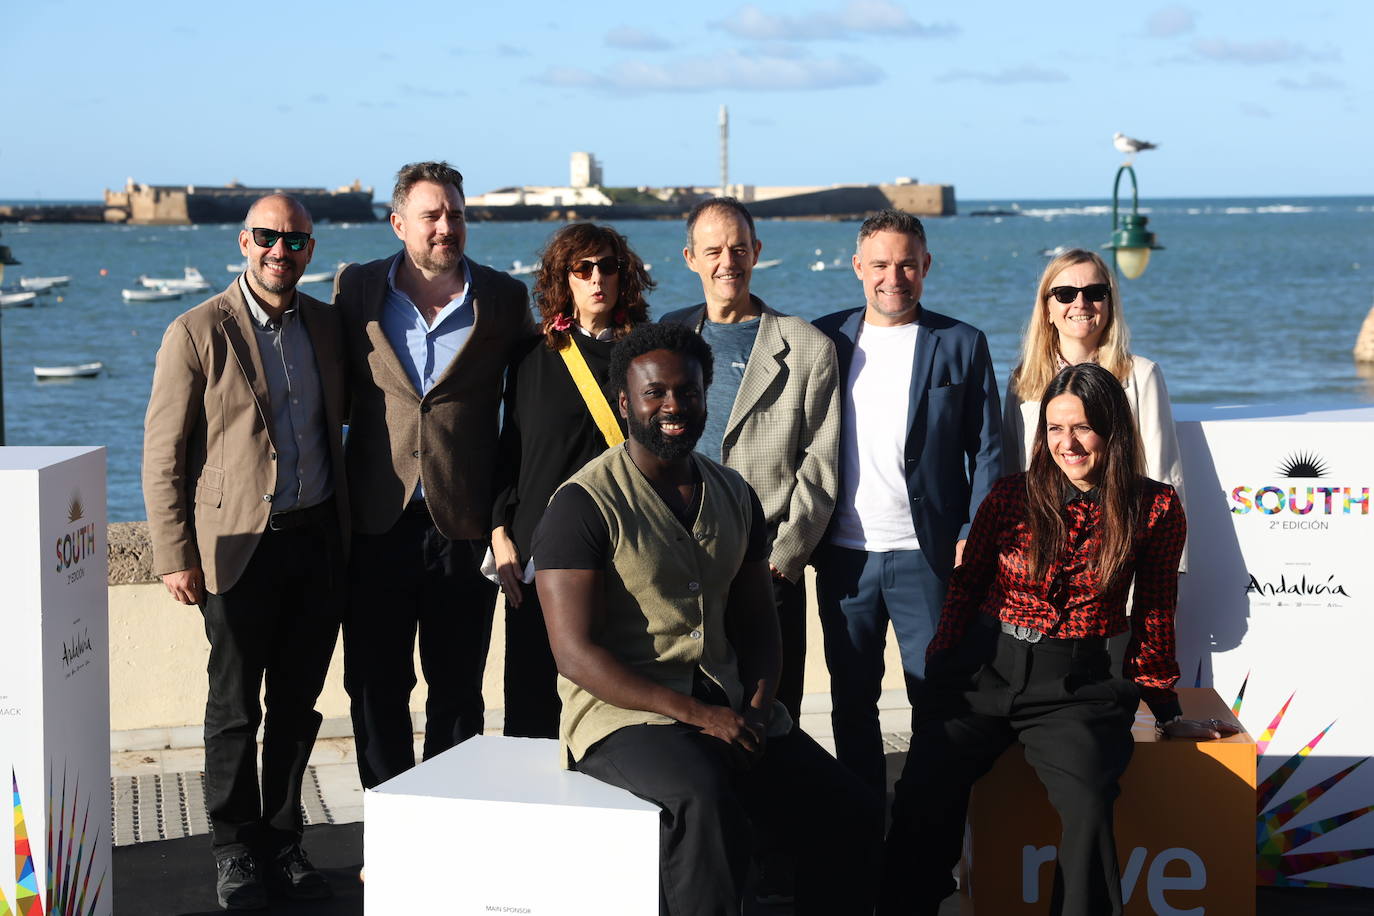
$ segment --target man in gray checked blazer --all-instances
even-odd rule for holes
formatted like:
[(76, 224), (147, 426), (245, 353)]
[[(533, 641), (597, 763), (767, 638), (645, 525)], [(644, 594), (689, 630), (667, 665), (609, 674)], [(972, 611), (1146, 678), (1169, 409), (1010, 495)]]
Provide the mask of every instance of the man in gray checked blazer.
[(783, 640), (783, 668), (777, 695), (797, 721), (800, 713), (806, 645), (804, 568), (829, 523), (838, 486), (837, 453), (840, 419), (835, 348), (829, 339), (803, 319), (779, 313), (750, 294), (750, 277), (761, 250), (750, 212), (735, 198), (714, 198), (696, 205), (687, 219), (686, 264), (701, 277), (705, 303), (665, 315), (661, 322), (684, 324), (698, 331), (713, 346), (713, 382), (707, 393), (708, 418), (696, 450), (740, 472), (760, 497), (769, 528), (774, 593)]

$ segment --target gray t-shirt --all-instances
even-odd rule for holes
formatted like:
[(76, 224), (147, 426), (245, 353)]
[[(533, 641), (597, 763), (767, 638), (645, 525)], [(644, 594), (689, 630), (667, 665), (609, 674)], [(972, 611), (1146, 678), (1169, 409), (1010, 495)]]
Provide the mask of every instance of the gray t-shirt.
[(760, 320), (756, 318), (743, 322), (726, 324), (704, 321), (700, 333), (713, 350), (713, 381), (707, 393), (707, 407), (708, 415), (704, 431), (695, 450), (717, 462), (722, 461), (721, 448), (729, 419), (760, 325)]

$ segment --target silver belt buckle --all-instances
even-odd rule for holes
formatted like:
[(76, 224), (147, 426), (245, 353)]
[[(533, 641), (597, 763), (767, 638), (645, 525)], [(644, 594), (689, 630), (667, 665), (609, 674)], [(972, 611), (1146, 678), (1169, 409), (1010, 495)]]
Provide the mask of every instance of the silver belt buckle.
[(1005, 621), (1001, 621), (1001, 628), (1003, 632), (1019, 640), (1031, 643), (1039, 642), (1046, 635), (1041, 631), (1030, 626), (1020, 625), (1015, 625)]

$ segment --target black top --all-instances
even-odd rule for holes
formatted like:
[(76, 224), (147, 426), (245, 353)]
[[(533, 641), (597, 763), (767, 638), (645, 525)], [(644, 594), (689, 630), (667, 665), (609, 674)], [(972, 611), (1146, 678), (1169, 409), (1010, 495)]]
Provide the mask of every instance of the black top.
[[(505, 397), (496, 496), (491, 527), (505, 526), (519, 551), (522, 565), (528, 560), (533, 533), (554, 491), (583, 465), (606, 450), (607, 443), (570, 374), (561, 353), (548, 349), (542, 334), (521, 344), (510, 367)], [(614, 342), (595, 340), (574, 330), (569, 336), (581, 352), (594, 378), (604, 389), (608, 376), (610, 351)], [(607, 401), (623, 432), (626, 425), (608, 396)]]
[[(534, 538), (538, 548), (537, 568), (542, 569), (605, 569), (610, 559), (609, 527), (592, 497), (578, 484), (561, 489), (549, 505)], [(750, 487), (751, 522), (744, 562), (754, 562), (768, 559), (770, 547), (764, 513), (756, 493)], [(694, 519), (682, 523), (690, 532)]]

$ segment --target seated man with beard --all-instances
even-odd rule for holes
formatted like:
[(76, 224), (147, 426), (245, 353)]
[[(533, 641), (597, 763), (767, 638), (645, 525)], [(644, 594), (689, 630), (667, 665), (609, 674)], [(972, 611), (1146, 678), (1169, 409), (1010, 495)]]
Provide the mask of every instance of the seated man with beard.
[(880, 800), (796, 726), (774, 696), (781, 663), (780, 637), (771, 589), (765, 519), (757, 496), (738, 473), (692, 451), (705, 423), (705, 397), (712, 365), (710, 348), (696, 333), (680, 325), (644, 325), (618, 343), (612, 353), (608, 378), (630, 430), (627, 442), (591, 461), (556, 492), (533, 539), (533, 555), (563, 701), (559, 736), (564, 764), (661, 806), (660, 911), (667, 914), (739, 913), (754, 829), (797, 856), (796, 913), (871, 913)]

